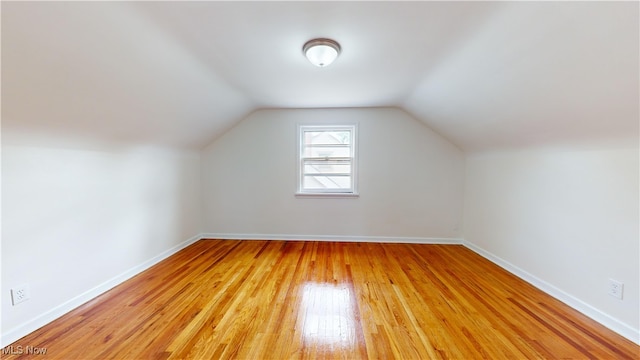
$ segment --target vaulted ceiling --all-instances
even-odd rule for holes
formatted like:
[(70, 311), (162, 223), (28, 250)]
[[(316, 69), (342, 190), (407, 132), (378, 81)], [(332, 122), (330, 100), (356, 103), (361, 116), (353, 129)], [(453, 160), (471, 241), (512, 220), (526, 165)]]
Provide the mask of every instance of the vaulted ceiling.
[[(2, 2), (2, 128), (6, 130), (197, 148), (204, 146), (257, 108), (392, 107), (404, 109), (466, 151), (564, 143), (587, 143), (626, 140), (638, 142), (639, 95), (639, 3), (635, 2), (67, 2)], [(344, 52), (330, 68), (315, 68), (301, 55), (302, 44), (313, 37), (329, 37), (339, 41)]]

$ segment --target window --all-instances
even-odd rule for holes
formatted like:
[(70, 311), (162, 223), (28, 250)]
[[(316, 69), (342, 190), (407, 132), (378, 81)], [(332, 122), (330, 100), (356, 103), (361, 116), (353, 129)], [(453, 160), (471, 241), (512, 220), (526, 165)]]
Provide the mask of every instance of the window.
[(299, 170), (298, 195), (330, 195), (357, 196), (356, 187), (356, 125), (326, 126), (314, 126), (300, 125), (299, 130)]

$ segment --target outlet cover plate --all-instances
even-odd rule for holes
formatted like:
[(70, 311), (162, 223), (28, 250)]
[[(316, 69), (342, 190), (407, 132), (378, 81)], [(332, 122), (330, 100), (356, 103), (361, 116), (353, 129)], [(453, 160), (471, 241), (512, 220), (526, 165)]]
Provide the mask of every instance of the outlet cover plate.
[(14, 306), (27, 300), (30, 298), (30, 291), (29, 286), (28, 284), (25, 284), (18, 286), (11, 289), (11, 294), (12, 302), (13, 306)]
[(623, 292), (624, 284), (621, 282), (611, 279), (609, 279), (609, 283), (608, 292), (612, 297), (622, 300), (623, 296)]

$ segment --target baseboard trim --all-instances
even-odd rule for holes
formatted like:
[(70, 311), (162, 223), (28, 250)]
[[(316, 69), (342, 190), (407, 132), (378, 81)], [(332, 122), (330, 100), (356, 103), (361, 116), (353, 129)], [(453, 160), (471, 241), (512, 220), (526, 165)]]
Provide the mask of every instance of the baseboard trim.
[(413, 237), (393, 237), (371, 236), (353, 236), (331, 235), (302, 235), (280, 234), (244, 234), (222, 233), (202, 233), (200, 239), (217, 239), (240, 240), (277, 240), (300, 241), (321, 241), (344, 242), (361, 242), (384, 243), (401, 243), (424, 244), (463, 244), (463, 239), (459, 238), (435, 238)]
[(201, 239), (201, 235), (197, 235), (189, 239), (130, 269), (85, 292), (40, 315), (2, 334), (0, 341), (0, 348), (10, 344), (51, 322), (78, 307), (122, 283), (190, 245)]
[(219, 233), (203, 233), (189, 239), (130, 269), (48, 311), (2, 334), (0, 338), (0, 348), (12, 343), (120, 284), (199, 240), (210, 239), (253, 240), (341, 241), (346, 242), (402, 243), (423, 244), (438, 244), (463, 245), (478, 254), (534, 286), (633, 342), (640, 345), (640, 331), (610, 316), (535, 276), (482, 248), (468, 241), (458, 238), (389, 237), (367, 236), (305, 235), (271, 234), (241, 234)]
[(603, 325), (613, 331), (633, 342), (640, 345), (640, 330), (632, 327), (614, 318), (573, 296), (565, 292), (543, 280), (535, 276), (471, 242), (464, 240), (463, 245), (478, 254), (539, 289), (544, 292)]

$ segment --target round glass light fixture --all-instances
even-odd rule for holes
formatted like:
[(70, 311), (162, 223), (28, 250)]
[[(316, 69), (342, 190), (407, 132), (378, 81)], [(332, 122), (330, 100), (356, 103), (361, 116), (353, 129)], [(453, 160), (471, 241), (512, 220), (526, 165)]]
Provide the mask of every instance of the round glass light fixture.
[(330, 65), (338, 56), (341, 50), (340, 45), (334, 40), (323, 38), (316, 38), (318, 39), (313, 39), (304, 44), (303, 49), (303, 53), (312, 64), (319, 67), (324, 67)]

